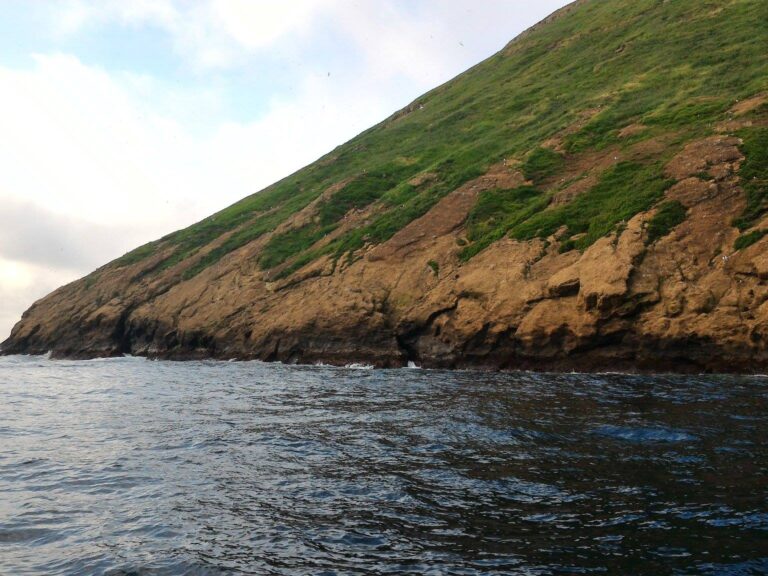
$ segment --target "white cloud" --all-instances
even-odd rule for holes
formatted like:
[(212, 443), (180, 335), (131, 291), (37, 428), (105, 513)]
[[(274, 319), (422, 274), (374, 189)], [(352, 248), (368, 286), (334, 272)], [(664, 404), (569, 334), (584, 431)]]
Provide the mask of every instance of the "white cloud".
[[(55, 212), (102, 224), (122, 223), (134, 219), (158, 231), (168, 226), (185, 224), (263, 187), (311, 161), (335, 145), (363, 129), (388, 111), (386, 98), (358, 98), (358, 104), (344, 100), (343, 95), (360, 91), (354, 87), (337, 87), (324, 77), (307, 76), (300, 83), (291, 101), (274, 101), (257, 122), (213, 124), (208, 131), (190, 131), (181, 119), (151, 111), (158, 97), (161, 86), (137, 88), (127, 77), (88, 67), (70, 55), (38, 56), (33, 71), (18, 71), (0, 67), (0, 91), (3, 95), (0, 116), (5, 138), (0, 139), (0, 155), (5, 169), (0, 172), (0, 191), (36, 202)], [(197, 112), (205, 115), (205, 101)]]
[(446, 81), (500, 49), (517, 34), (565, 4), (565, 0), (543, 0), (533, 3), (504, 0), (484, 0), (480, 2), (446, 2), (442, 0), (424, 0), (420, 2), (377, 2), (373, 0), (363, 0), (357, 3), (340, 5), (334, 19), (346, 35), (353, 39), (357, 51), (366, 57), (366, 74), (382, 78), (401, 77), (425, 89)]
[(481, 3), (464, 1), (424, 0), (417, 2), (381, 2), (377, 0), (293, 0), (282, 2), (267, 0), (203, 0), (195, 2), (175, 0), (70, 0), (59, 5), (52, 13), (51, 26), (61, 34), (75, 34), (86, 28), (112, 23), (128, 26), (150, 25), (165, 31), (172, 39), (177, 51), (191, 66), (204, 69), (236, 66), (260, 51), (290, 52), (301, 57), (302, 51), (311, 50), (304, 42), (322, 31), (342, 40), (350, 39), (371, 64), (365, 72), (384, 75), (403, 75), (413, 80), (427, 82), (434, 78), (445, 79), (477, 61), (478, 55), (488, 55), (511, 39), (513, 35), (565, 4), (566, 0), (540, 0), (534, 4), (504, 0), (485, 0)]
[(180, 20), (182, 16), (176, 8), (172, 0), (132, 0), (128, 2), (121, 0), (65, 0), (52, 5), (49, 14), (49, 23), (54, 32), (64, 35), (76, 34), (86, 27), (98, 26), (109, 22), (116, 21), (122, 24), (133, 25), (149, 24), (167, 29), (173, 29)]
[(173, 179), (162, 156), (174, 150), (174, 142), (187, 141), (183, 128), (165, 118), (148, 116), (119, 81), (105, 72), (87, 67), (71, 56), (37, 56), (35, 68), (29, 72), (0, 68), (0, 90), (3, 94), (0, 112), (0, 123), (4, 128), (4, 137), (0, 142), (0, 155), (6, 168), (0, 174), (0, 190), (35, 201), (56, 212), (79, 217), (92, 222), (111, 223), (142, 214), (154, 224), (167, 218), (168, 206), (146, 213), (148, 204), (157, 199), (160, 185), (169, 190)]
[(9, 334), (14, 324), (20, 319), (21, 313), (35, 301), (73, 279), (70, 273), (35, 265), (9, 261), (0, 258), (0, 344)]
[(6, 265), (0, 272), (3, 282), (12, 284), (20, 278), (26, 278), (22, 263), (32, 263), (74, 272), (95, 267), (117, 252), (129, 250), (139, 234), (135, 231), (91, 224), (70, 216), (60, 215), (36, 204), (11, 197), (0, 197), (0, 204), (3, 208), (0, 214), (0, 257)]
[(330, 9), (336, 3), (331, 0), (292, 0), (288, 2), (255, 2), (251, 0), (211, 0), (210, 9), (212, 28), (233, 39), (239, 46), (251, 49), (259, 49), (268, 46), (284, 36), (308, 29), (313, 18), (317, 12)]
[(11, 261), (0, 258), (0, 286), (10, 290), (16, 290), (28, 288), (32, 284), (33, 278), (28, 266), (16, 261)]
[(163, 30), (170, 35), (178, 52), (188, 59), (193, 66), (205, 68), (228, 67), (242, 61), (248, 54), (264, 49), (289, 36), (294, 40), (310, 30), (313, 18), (320, 13), (332, 12), (334, 5), (341, 4), (338, 0), (292, 0), (288, 2), (246, 0), (209, 0), (202, 2), (189, 2), (169, 0), (70, 0), (57, 6), (51, 14), (50, 24), (57, 34), (74, 35), (86, 29), (112, 23), (128, 26), (150, 25)]

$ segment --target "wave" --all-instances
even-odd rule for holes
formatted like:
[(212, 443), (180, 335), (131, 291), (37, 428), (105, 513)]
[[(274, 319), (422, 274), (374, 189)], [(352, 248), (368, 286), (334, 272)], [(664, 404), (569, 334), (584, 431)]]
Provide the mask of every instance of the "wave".
[(347, 364), (343, 367), (350, 369), (369, 370), (373, 370), (375, 367), (372, 365), (360, 363), (349, 363), (351, 364)]

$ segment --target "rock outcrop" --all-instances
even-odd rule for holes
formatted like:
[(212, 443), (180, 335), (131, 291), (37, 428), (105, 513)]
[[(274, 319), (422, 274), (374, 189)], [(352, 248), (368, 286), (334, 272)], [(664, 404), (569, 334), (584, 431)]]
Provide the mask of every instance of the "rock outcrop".
[[(646, 224), (652, 212), (637, 214), (621, 231), (601, 239), (584, 251), (559, 252), (557, 239), (522, 242), (504, 238), (464, 265), (458, 259), (464, 224), (476, 193), (502, 178), (519, 179), (514, 170), (497, 166), (488, 174), (454, 191), (384, 244), (369, 248), (364, 257), (335, 271), (321, 263), (303, 279), (272, 283), (254, 265), (258, 246), (249, 245), (187, 282), (172, 285), (168, 279), (142, 280), (153, 260), (122, 268), (105, 268), (94, 286), (82, 281), (66, 286), (33, 306), (14, 330), (4, 352), (46, 353), (70, 357), (128, 354), (175, 358), (254, 358), (292, 362), (370, 362), (380, 366), (396, 366), (412, 361), (425, 366), (601, 370), (764, 371), (768, 362), (768, 237), (735, 254), (731, 247), (739, 232), (724, 224), (739, 213), (745, 201), (735, 172), (741, 160), (737, 138), (717, 135), (688, 145), (667, 164), (667, 171), (679, 181), (667, 193), (688, 208), (687, 219), (663, 239), (646, 246)], [(705, 167), (713, 177), (708, 182), (696, 176)]]

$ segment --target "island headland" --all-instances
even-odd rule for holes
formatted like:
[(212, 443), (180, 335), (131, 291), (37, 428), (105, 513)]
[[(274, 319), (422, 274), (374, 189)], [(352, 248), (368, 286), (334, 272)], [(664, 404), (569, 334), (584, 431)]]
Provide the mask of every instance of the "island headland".
[(2, 354), (50, 354), (61, 359), (129, 354), (172, 359), (210, 358), (341, 364), (359, 362), (396, 367), (412, 362), (425, 367), (602, 371), (768, 372), (768, 5), (762, 0), (582, 0), (572, 3), (512, 41), (498, 53), (292, 175), (191, 226), (139, 248), (34, 303), (2, 345)]

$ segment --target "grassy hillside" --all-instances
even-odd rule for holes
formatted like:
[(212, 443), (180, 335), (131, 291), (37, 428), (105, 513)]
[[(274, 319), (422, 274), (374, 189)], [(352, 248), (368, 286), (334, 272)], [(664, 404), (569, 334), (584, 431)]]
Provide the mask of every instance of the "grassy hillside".
[[(324, 254), (353, 259), (362, 246), (383, 242), (459, 186), (485, 173), (491, 165), (503, 161), (520, 169), (528, 182), (521, 188), (484, 190), (468, 220), (463, 259), (469, 259), (505, 234), (520, 239), (545, 238), (561, 230), (561, 250), (583, 249), (637, 213), (658, 204), (671, 183), (662, 172), (663, 163), (689, 140), (712, 133), (716, 123), (727, 120), (735, 102), (768, 90), (768, 3), (763, 0), (588, 0), (579, 2), (509, 44), (504, 50), (439, 88), (304, 169), (194, 225), (130, 252), (115, 263), (118, 267), (136, 263), (161, 251), (168, 254), (150, 273), (158, 273), (190, 258), (182, 277), (190, 278), (235, 250), (270, 233), (257, 263), (283, 277)], [(736, 224), (747, 233), (768, 208), (766, 131), (757, 127), (743, 133), (748, 207)], [(649, 153), (620, 162), (594, 175), (594, 183), (568, 203), (552, 202), (559, 192), (588, 175), (591, 156), (606, 150), (627, 151), (645, 141), (663, 141)], [(662, 205), (652, 234), (658, 236), (685, 216), (681, 206)], [(315, 201), (313, 217), (280, 233), (272, 231)], [(340, 231), (346, 215), (351, 211), (369, 210), (362, 225)], [(200, 249), (224, 235), (229, 235), (203, 254)], [(749, 114), (766, 115), (765, 105)]]

